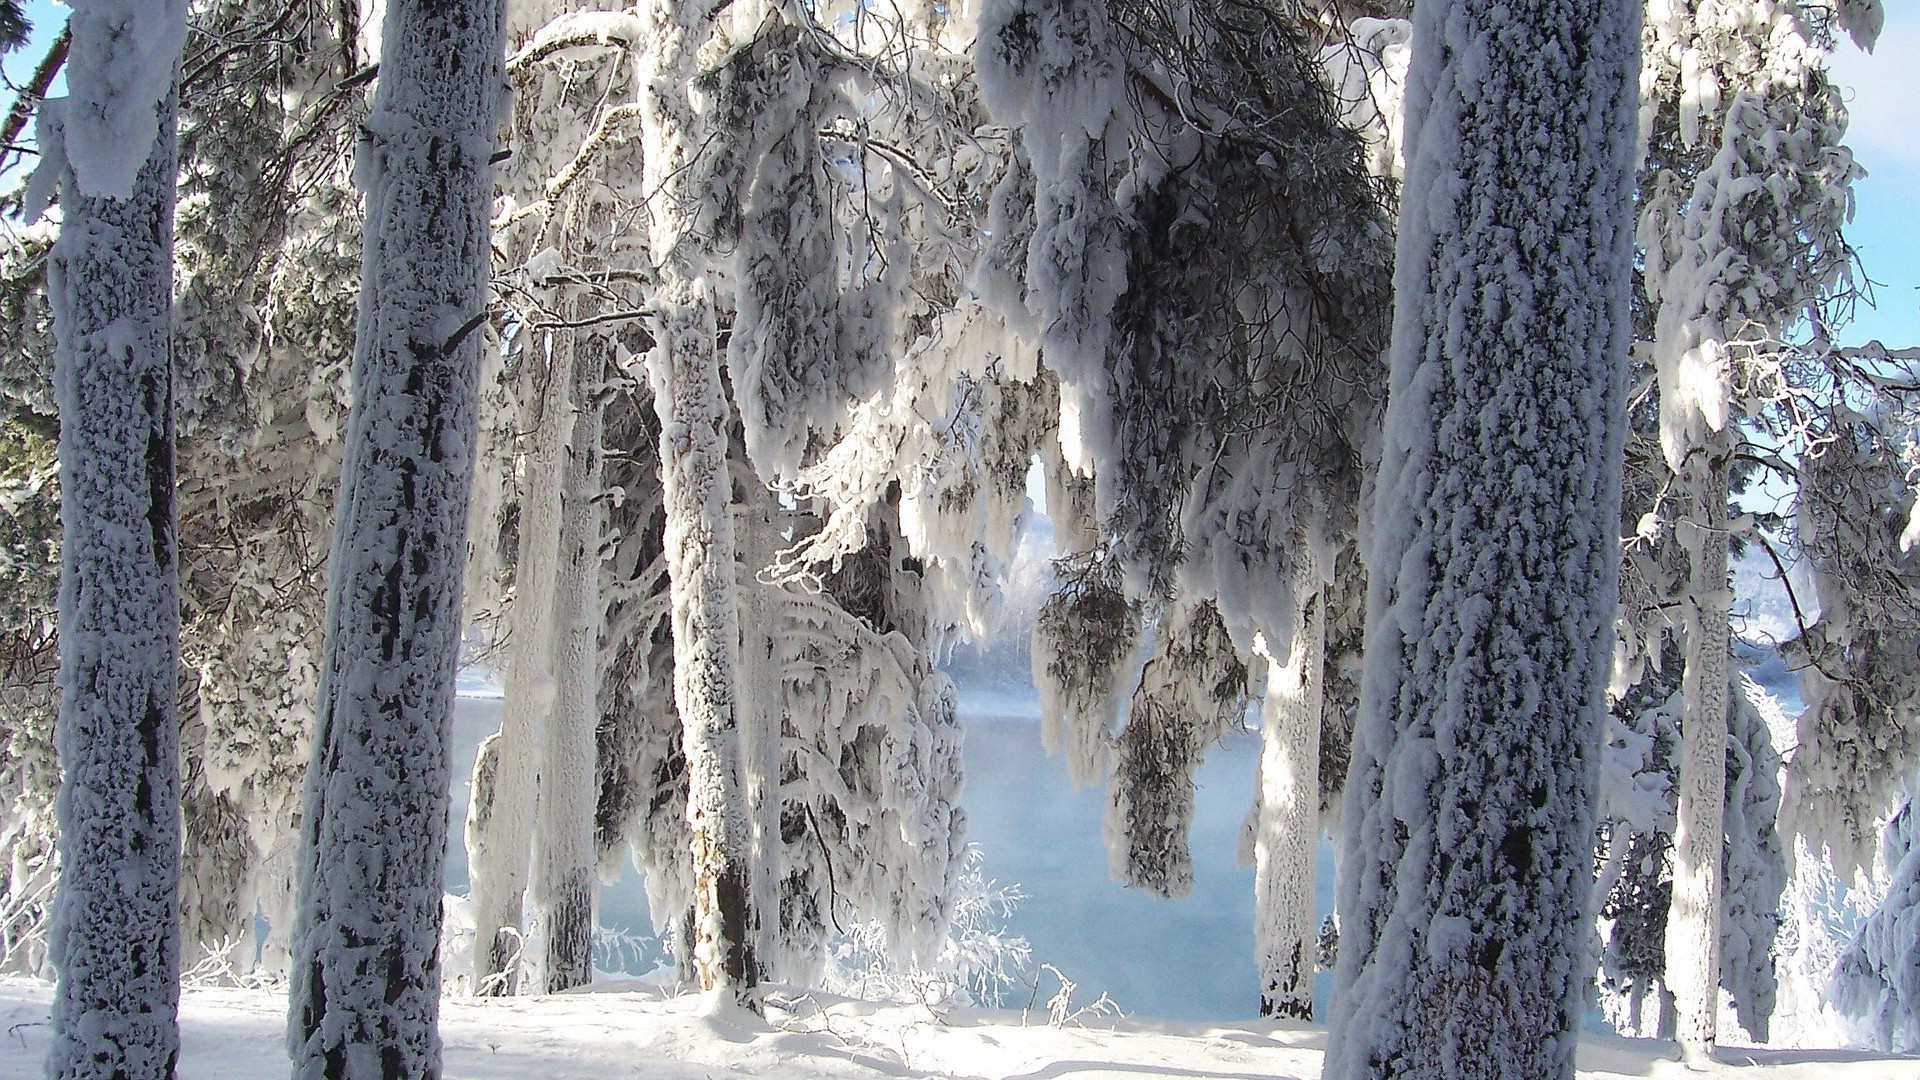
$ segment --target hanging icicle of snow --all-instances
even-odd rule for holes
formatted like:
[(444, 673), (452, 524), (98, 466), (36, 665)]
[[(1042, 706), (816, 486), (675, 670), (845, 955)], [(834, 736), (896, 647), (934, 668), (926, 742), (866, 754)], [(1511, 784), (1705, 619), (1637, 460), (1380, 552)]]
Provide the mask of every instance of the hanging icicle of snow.
[(1069, 466), (1086, 476), (1117, 452), (1107, 418), (1111, 407), (1106, 370), (1116, 302), (1126, 290), (1126, 208), (1115, 198), (1126, 170), (1124, 68), (1105, 5), (1097, 0), (1073, 0), (1043, 7), (1024, 0), (994, 0), (984, 6), (973, 56), (982, 99), (997, 121), (1019, 130), (1033, 179), (1034, 231), (1028, 245), (1025, 279), (1040, 333), (1039, 345), (1062, 382), (1062, 416), (1078, 419), (1062, 440)]

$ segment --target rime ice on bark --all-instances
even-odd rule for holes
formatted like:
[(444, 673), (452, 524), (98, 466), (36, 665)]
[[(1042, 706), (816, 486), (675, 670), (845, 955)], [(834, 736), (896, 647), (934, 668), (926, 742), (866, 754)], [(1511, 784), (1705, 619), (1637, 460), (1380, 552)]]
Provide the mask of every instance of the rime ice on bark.
[(93, 2), (75, 5), (69, 99), (42, 104), (43, 173), (61, 182), (62, 228), (51, 254), (48, 289), (54, 319), (62, 524), (58, 744), (63, 776), (57, 806), (61, 868), (49, 956), (57, 974), (48, 1077), (172, 1076), (178, 1049), (179, 908), (178, 601), (170, 331), (175, 153), (174, 78), (185, 25), (183, 5)]
[(363, 287), (353, 378), (354, 394), (331, 565), (332, 583), (314, 758), (307, 791), (290, 1001), (289, 1048), (298, 1077), (438, 1076), (439, 928), (447, 800), (447, 736), (461, 627), (460, 595), (476, 425), (475, 411), (486, 307), (493, 150), (502, 97), (503, 11), (499, 2), (402, 1), (388, 5), (379, 84), (358, 158), (357, 179), (368, 195)]
[(611, 342), (598, 335), (583, 335), (555, 353), (558, 360), (570, 361), (571, 370), (554, 373), (571, 381), (575, 416), (561, 481), (560, 559), (554, 600), (556, 632), (550, 643), (556, 688), (541, 753), (540, 789), (532, 858), (530, 933), (535, 987), (554, 993), (590, 983), (595, 886), (596, 736), (599, 719), (601, 601), (600, 596), (603, 476), (603, 407), (600, 400)]
[[(506, 616), (508, 626), (501, 728), (486, 739), (476, 760), (476, 778), (466, 824), (475, 935), (472, 968), (477, 992), (512, 992), (515, 981), (503, 976), (516, 955), (521, 955), (526, 927), (524, 902), (535, 823), (543, 731), (551, 722), (559, 689), (554, 643), (557, 635), (556, 584), (560, 560), (563, 472), (574, 425), (570, 375), (545, 364), (528, 373), (531, 435), (525, 452), (518, 524), (515, 598)], [(572, 350), (555, 346), (553, 351), (564, 356)]]
[(702, 275), (695, 216), (703, 204), (689, 174), (705, 131), (688, 92), (712, 14), (702, 5), (656, 1), (642, 10), (652, 40), (641, 60), (640, 79), (645, 147), (645, 183), (654, 203), (649, 230), (657, 277), (655, 345), (646, 362), (661, 427), (660, 457), (665, 508), (665, 546), (671, 586), (675, 692), (682, 725), (692, 866), (692, 961), (701, 986), (747, 993), (758, 982), (758, 966), (752, 954), (753, 919), (737, 706), (739, 630), (731, 483), (728, 465), (728, 405), (720, 369), (710, 282)]
[(1320, 737), (1326, 705), (1325, 678), (1329, 591), (1323, 585), (1317, 560), (1305, 558), (1295, 588), (1297, 616), (1287, 645), (1267, 642), (1264, 633), (1255, 644), (1267, 667), (1261, 713), (1262, 743), (1253, 841), (1256, 899), (1255, 944), (1257, 963), (1262, 974), (1261, 1015), (1312, 1020), (1312, 979), (1315, 968), (1315, 843), (1321, 835)]
[(1399, 238), (1390, 396), (1372, 534), (1366, 666), (1343, 831), (1349, 851), (1338, 882), (1341, 935), (1327, 1077), (1570, 1077), (1585, 955), (1595, 761), (1615, 594), (1630, 244), (1630, 172), (1638, 5), (1552, 0), (1500, 7), (1442, 1), (1418, 6), (1407, 95), (1407, 178)]

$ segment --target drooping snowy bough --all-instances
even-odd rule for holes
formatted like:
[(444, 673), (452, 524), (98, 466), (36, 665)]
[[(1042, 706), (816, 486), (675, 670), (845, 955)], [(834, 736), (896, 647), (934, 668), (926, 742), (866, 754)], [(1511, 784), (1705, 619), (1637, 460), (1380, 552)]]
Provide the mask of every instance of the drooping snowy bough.
[[(1061, 390), (1053, 448), (1044, 451), (1051, 489), (1078, 518), (1035, 632), (1034, 665), (1048, 749), (1065, 750), (1073, 779), (1111, 779), (1109, 836), (1117, 873), (1130, 883), (1179, 892), (1186, 831), (1178, 797), (1207, 748), (1177, 731), (1220, 733), (1211, 709), (1168, 685), (1169, 665), (1136, 657), (1141, 624), (1171, 631), (1185, 621), (1174, 610), (1210, 602), (1241, 664), (1261, 647), (1290, 656), (1297, 617), (1313, 607), (1357, 524), (1352, 513), (1378, 424), (1388, 271), (1384, 181), (1368, 175), (1360, 126), (1380, 117), (1338, 101), (1318, 55), (1326, 27), (1300, 8), (1171, 7), (1126, 2), (1041, 5), (1009, 0), (986, 8), (975, 56), (984, 102), (1022, 136), (990, 205), (993, 235), (977, 273), (983, 302), (1038, 345)], [(1320, 645), (1307, 643), (1302, 722), (1268, 727), (1270, 762), (1246, 853), (1262, 867), (1257, 920), (1268, 1011), (1310, 1012), (1311, 957), (1282, 973), (1281, 955), (1305, 956), (1313, 891), (1273, 888), (1284, 865), (1310, 876), (1319, 829), (1317, 744), (1326, 715)], [(1312, 812), (1283, 810), (1285, 776), (1297, 778)], [(1132, 712), (1122, 732), (1112, 730), (1128, 697)]]
[(54, 324), (62, 523), (58, 743), (62, 780), (57, 807), (61, 866), (49, 951), (57, 978), (48, 1077), (172, 1076), (178, 1045), (180, 776), (176, 711), (179, 624), (171, 335), (177, 66), (185, 32), (185, 3), (96, 2), (74, 4), (68, 98), (42, 104), (38, 141), (46, 155), (27, 198), (42, 205), (50, 184), (59, 183), (62, 229), (52, 249), (48, 285)]
[(363, 287), (353, 374), (354, 392), (331, 563), (331, 587), (316, 734), (302, 829), (288, 1039), (295, 1077), (438, 1076), (439, 945), (447, 816), (448, 735), (462, 622), (460, 600), (476, 427), (477, 390), (486, 316), (493, 150), (503, 97), (503, 5), (497, 0), (402, 0), (387, 7), (380, 81), (359, 149), (357, 179), (367, 194)]
[(1398, 246), (1390, 392), (1371, 540), (1366, 662), (1343, 830), (1349, 851), (1338, 885), (1342, 935), (1326, 1075), (1333, 1078), (1481, 1076), (1571, 1078), (1585, 960), (1595, 767), (1615, 598), (1631, 231), (1630, 200), (1639, 10), (1626, 0), (1548, 0), (1494, 7), (1440, 0), (1417, 8), (1407, 95), (1407, 178)]

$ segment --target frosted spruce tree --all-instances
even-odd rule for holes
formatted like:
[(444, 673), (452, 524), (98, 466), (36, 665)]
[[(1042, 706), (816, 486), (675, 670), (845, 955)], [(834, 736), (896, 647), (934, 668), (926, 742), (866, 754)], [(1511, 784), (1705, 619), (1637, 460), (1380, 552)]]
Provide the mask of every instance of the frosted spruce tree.
[(737, 703), (739, 636), (731, 478), (728, 469), (728, 405), (716, 341), (715, 313), (697, 227), (703, 193), (694, 186), (694, 165), (707, 130), (690, 94), (702, 44), (713, 29), (714, 13), (704, 5), (657, 1), (642, 10), (647, 32), (638, 75), (647, 191), (651, 193), (648, 233), (655, 274), (656, 333), (646, 366), (661, 427), (660, 457), (665, 509), (664, 537), (673, 615), (675, 697), (681, 722), (692, 873), (690, 952), (699, 986), (747, 996), (760, 979), (753, 951), (754, 920)]
[[(268, 12), (236, 1), (201, 6), (191, 13), (180, 88), (173, 351), (181, 626), (182, 954), (187, 967), (215, 952), (222, 963), (284, 971), (298, 802), (324, 609), (324, 561), (340, 442), (336, 422), (344, 406), (344, 355), (351, 349), (353, 292), (358, 280), (359, 206), (346, 198), (352, 139), (364, 90), (342, 86), (334, 22), (306, 2)], [(0, 895), (0, 963), (37, 967), (51, 867), (52, 670), (54, 604), (51, 591), (36, 587), (57, 558), (57, 544), (33, 535), (57, 509), (57, 485), (36, 473), (35, 438), (53, 436), (50, 346), (42, 269), (53, 227), (45, 221), (9, 234), (5, 265), (6, 323), (14, 336), (0, 388), (28, 449), (14, 494), (15, 641), (7, 682), (17, 721), (0, 752), (0, 786), (20, 784), (0, 808), (0, 862), (14, 869)], [(30, 113), (31, 89), (62, 69), (67, 42), (57, 38), (6, 125)]]
[[(1733, 0), (1650, 7), (1642, 84), (1651, 132), (1639, 226), (1657, 386), (1660, 444), (1669, 477), (1658, 516), (1681, 555), (1673, 585), (1685, 655), (1672, 898), (1665, 979), (1675, 998), (1678, 1037), (1691, 1060), (1709, 1054), (1716, 1038), (1728, 712), (1731, 693), (1728, 559), (1737, 524), (1728, 499), (1749, 477), (1735, 465), (1743, 450), (1743, 424), (1795, 408), (1787, 333), (1810, 312), (1817, 327), (1826, 325), (1828, 300), (1849, 284), (1851, 252), (1840, 235), (1857, 169), (1842, 143), (1846, 112), (1823, 67), (1839, 19), (1871, 41), (1864, 5), (1810, 5)], [(1766, 435), (1762, 445), (1801, 438), (1791, 423)]]
[(600, 719), (601, 545), (601, 395), (616, 336), (636, 329), (642, 306), (633, 295), (645, 255), (609, 235), (609, 217), (640, 203), (637, 141), (613, 133), (634, 126), (630, 58), (642, 28), (633, 13), (526, 4), (514, 9), (507, 72), (516, 100), (495, 243), (507, 266), (501, 292), (515, 324), (484, 390), (483, 458), (476, 486), (472, 610), (489, 626), (502, 598), (501, 568), (512, 571), (499, 654), (505, 685), (501, 729), (481, 747), (467, 826), (475, 934), (474, 984), (480, 992), (509, 992), (523, 985), (562, 989), (585, 981), (590, 971), (595, 744)]
[(73, 7), (66, 99), (42, 102), (37, 132), (43, 159), (28, 193), (29, 211), (38, 211), (57, 183), (61, 226), (50, 256), (47, 286), (53, 316), (62, 516), (58, 748), (62, 772), (58, 809), (61, 865), (49, 954), (57, 975), (47, 1073), (51, 1077), (171, 1077), (177, 1053), (179, 936), (178, 597), (171, 322), (178, 60), (186, 32), (185, 3), (143, 4), (98, 0)]
[(300, 796), (310, 744), (326, 603), (326, 554), (340, 461), (359, 264), (361, 210), (351, 187), (352, 146), (366, 95), (339, 54), (353, 45), (326, 0), (306, 0), (279, 11), (231, 0), (197, 9), (183, 70), (175, 335), (179, 440), (183, 690), (183, 945), (189, 965), (212, 957), (239, 970), (284, 974), (288, 954)]
[(1459, 2), (1418, 6), (1406, 98), (1407, 191), (1400, 222), (1389, 402), (1371, 538), (1366, 665), (1348, 783), (1339, 897), (1341, 935), (1327, 1077), (1571, 1077), (1585, 963), (1595, 769), (1615, 598), (1631, 235), (1630, 194), (1639, 14), (1635, 4), (1543, 1), (1494, 9)]
[(358, 152), (357, 179), (368, 195), (363, 280), (348, 435), (335, 537), (319, 708), (303, 818), (288, 1039), (296, 1077), (438, 1076), (439, 938), (448, 789), (447, 738), (462, 621), (460, 603), (480, 359), (486, 327), (493, 156), (502, 101), (503, 13), (498, 2), (430, 1), (388, 5), (382, 39), (381, 77)]

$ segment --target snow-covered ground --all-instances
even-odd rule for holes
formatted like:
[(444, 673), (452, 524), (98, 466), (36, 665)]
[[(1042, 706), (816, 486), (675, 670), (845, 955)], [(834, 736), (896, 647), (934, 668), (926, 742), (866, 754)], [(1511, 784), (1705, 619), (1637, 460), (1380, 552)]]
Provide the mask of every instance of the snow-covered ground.
[[(1272, 1023), (1181, 1023), (1089, 1017), (1051, 1025), (1044, 1001), (1027, 1013), (877, 1005), (818, 995), (780, 996), (765, 1021), (739, 1010), (714, 1010), (699, 996), (670, 997), (614, 984), (594, 993), (515, 999), (447, 999), (442, 1018), (448, 1080), (572, 1079), (715, 1080), (725, 1077), (779, 1077), (785, 1080), (940, 1077), (1015, 1080), (1215, 1078), (1250, 1077), (1309, 1080), (1319, 1076), (1324, 1029)], [(265, 990), (190, 989), (183, 995), (181, 1080), (249, 1080), (284, 1075), (285, 994)], [(1920, 1080), (1920, 1060), (1840, 1051), (1728, 1051), (1723, 1074), (1754, 1080)], [(0, 1080), (27, 1080), (41, 1075), (50, 989), (44, 982), (0, 978)], [(1669, 1058), (1669, 1044), (1591, 1036), (1581, 1044), (1580, 1078), (1697, 1077)]]

